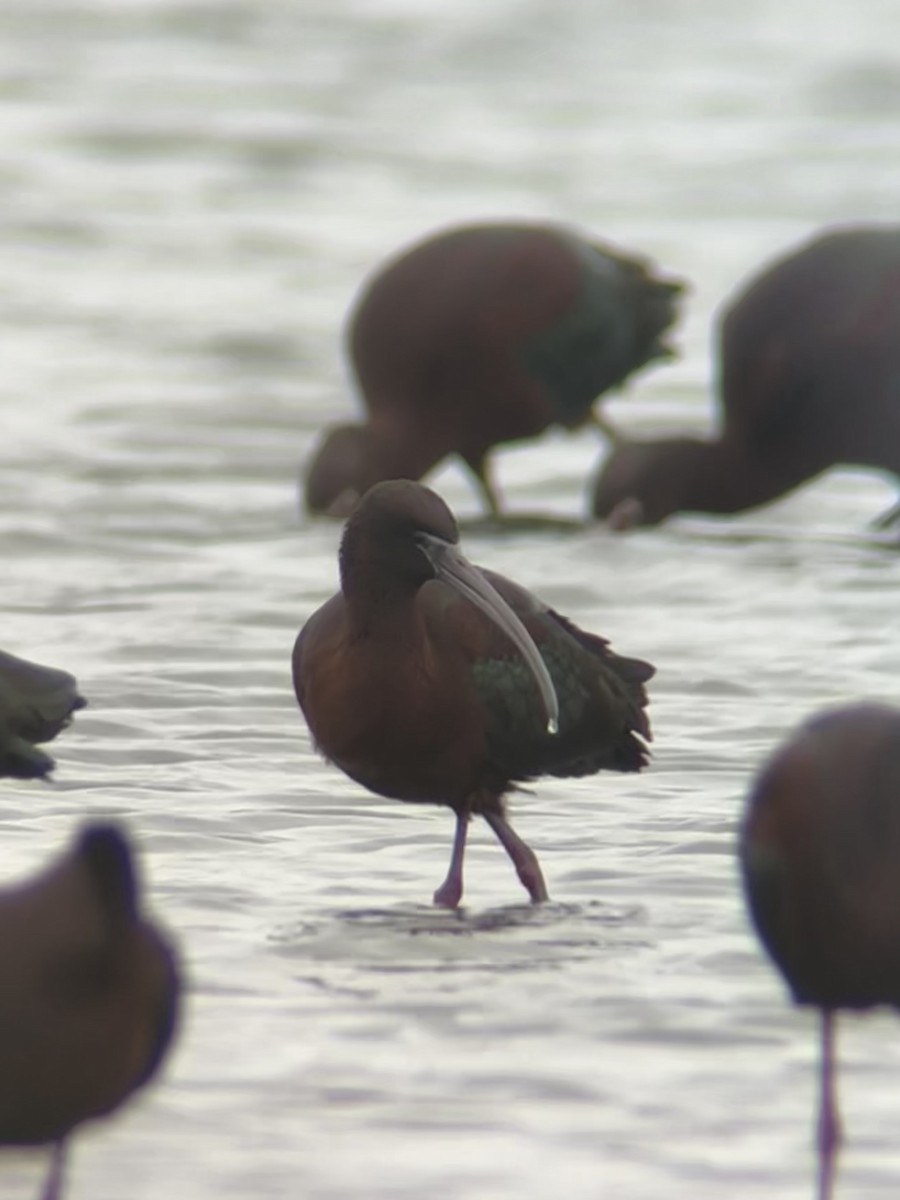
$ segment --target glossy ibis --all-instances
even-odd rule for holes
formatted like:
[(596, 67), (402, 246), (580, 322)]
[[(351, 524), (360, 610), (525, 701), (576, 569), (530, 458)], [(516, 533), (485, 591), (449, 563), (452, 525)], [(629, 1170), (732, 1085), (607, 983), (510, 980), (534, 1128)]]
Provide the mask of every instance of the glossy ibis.
[[(619, 439), (599, 471), (593, 493), (593, 513), (616, 527), (657, 524), (676, 512), (732, 514), (772, 501), (837, 465), (873, 468), (900, 477), (900, 226), (840, 228), (820, 235), (773, 263), (741, 289), (724, 310), (719, 323), (719, 365), (720, 431), (711, 441), (685, 437), (654, 441)], [(883, 526), (898, 520), (899, 505), (881, 519)]]
[(0, 651), (0, 775), (21, 778), (46, 777), (54, 767), (54, 760), (35, 745), (49, 741), (70, 723), (73, 713), (86, 706), (86, 701), (78, 692), (75, 679), (65, 671), (39, 665)]
[(796, 1003), (820, 1008), (822, 1035), (818, 1131), (820, 1200), (831, 1197), (834, 1167), (841, 1136), (835, 1089), (834, 1025), (838, 1009), (867, 1009), (877, 1005), (900, 1006), (900, 710), (873, 704), (862, 704), (819, 715), (800, 729), (765, 767), (751, 794), (740, 838), (740, 857), (747, 900), (756, 931), (786, 981)]
[(462, 896), (462, 864), (469, 817), (483, 816), (508, 853), (525, 888), (536, 903), (548, 896), (536, 855), (511, 829), (502, 798), (515, 785), (544, 775), (585, 776), (601, 770), (638, 771), (646, 762), (649, 735), (644, 684), (655, 672), (648, 663), (615, 655), (603, 638), (582, 631), (510, 580), (472, 566), (457, 549), (458, 531), (452, 512), (432, 490), (410, 481), (391, 481), (374, 486), (362, 499), (346, 524), (339, 554), (341, 590), (308, 619), (294, 646), (293, 677), (297, 697), (318, 749), (349, 776), (376, 793), (401, 800), (447, 805), (456, 813), (456, 832), (449, 873), (434, 898), (437, 904), (455, 908)]
[(180, 983), (173, 950), (159, 930), (142, 915), (132, 853), (124, 835), (113, 825), (91, 824), (80, 833), (73, 848), (36, 878), (0, 893), (0, 1146), (54, 1145), (54, 1154), (43, 1200), (56, 1200), (61, 1193), (64, 1146), (71, 1132), (84, 1121), (108, 1114), (155, 1074), (174, 1033)]
[(645, 260), (587, 239), (563, 227), (517, 222), (459, 227), (439, 232), (388, 262), (366, 284), (351, 314), (347, 337), (349, 357), (366, 413), (365, 424), (340, 425), (327, 433), (307, 470), (305, 497), (308, 510), (346, 516), (357, 499), (376, 482), (396, 478), (419, 479), (451, 453), (459, 455), (472, 472), (489, 511), (496, 515), (501, 507), (489, 473), (487, 454), (496, 445), (537, 437), (554, 424), (574, 429), (591, 420), (594, 401), (650, 362), (673, 355), (663, 336), (675, 319), (683, 283), (657, 277)]

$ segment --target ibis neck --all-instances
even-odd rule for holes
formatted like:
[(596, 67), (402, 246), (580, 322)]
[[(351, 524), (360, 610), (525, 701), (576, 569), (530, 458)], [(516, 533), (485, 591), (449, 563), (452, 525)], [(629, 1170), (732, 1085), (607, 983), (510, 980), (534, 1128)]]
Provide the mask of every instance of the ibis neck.
[(379, 637), (405, 640), (417, 625), (418, 617), (415, 601), (422, 579), (420, 575), (405, 569), (402, 559), (398, 561), (377, 537), (373, 537), (363, 523), (358, 523), (351, 517), (345, 530), (339, 554), (341, 588), (346, 604), (351, 633), (355, 637), (367, 636), (377, 630)]
[(768, 460), (727, 439), (707, 441), (685, 439), (670, 446), (667, 467), (679, 475), (681, 496), (678, 507), (681, 511), (717, 514), (730, 514), (753, 508), (775, 500), (803, 482), (816, 476), (822, 469), (821, 464), (794, 459), (789, 462), (775, 458)]
[(440, 430), (420, 425), (411, 426), (407, 423), (381, 420), (370, 422), (372, 452), (379, 480), (398, 479), (418, 480), (453, 450), (447, 443)]

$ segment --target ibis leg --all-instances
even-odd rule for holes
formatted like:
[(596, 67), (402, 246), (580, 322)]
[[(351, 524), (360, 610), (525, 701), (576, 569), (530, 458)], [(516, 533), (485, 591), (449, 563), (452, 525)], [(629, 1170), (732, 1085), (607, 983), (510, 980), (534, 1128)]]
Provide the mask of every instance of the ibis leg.
[(65, 1142), (61, 1140), (54, 1145), (51, 1156), (50, 1165), (41, 1200), (61, 1200), (65, 1160)]
[(433, 898), (435, 904), (442, 907), (455, 908), (459, 906), (463, 892), (463, 864), (469, 818), (468, 809), (460, 809), (456, 814), (456, 826), (450, 865), (447, 876), (444, 881), (435, 892)]
[(819, 1172), (818, 1181), (818, 1200), (831, 1200), (836, 1161), (842, 1138), (842, 1132), (836, 1094), (835, 1031), (835, 1013), (827, 1009), (822, 1012), (821, 1048), (820, 1105), (818, 1127)]
[(529, 893), (532, 902), (539, 903), (550, 899), (536, 854), (515, 832), (502, 814), (495, 812), (484, 812), (484, 817), (511, 859), (521, 882)]
[(501, 506), (498, 493), (493, 481), (488, 460), (486, 456), (480, 459), (466, 458), (466, 464), (474, 476), (476, 484), (489, 514), (493, 519), (501, 519)]

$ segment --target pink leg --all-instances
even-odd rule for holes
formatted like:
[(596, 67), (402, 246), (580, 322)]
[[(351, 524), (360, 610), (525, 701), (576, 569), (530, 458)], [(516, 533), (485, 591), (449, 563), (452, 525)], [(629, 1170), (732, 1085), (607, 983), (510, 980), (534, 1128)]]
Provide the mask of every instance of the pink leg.
[(835, 1166), (842, 1139), (842, 1131), (836, 1096), (834, 1030), (836, 1017), (832, 1010), (824, 1009), (822, 1013), (821, 1047), (820, 1106), (818, 1125), (819, 1173), (818, 1180), (818, 1200), (831, 1200)]
[(64, 1170), (65, 1150), (65, 1143), (61, 1140), (55, 1144), (52, 1153), (49, 1170), (41, 1200), (61, 1200)]
[(534, 852), (515, 832), (505, 817), (498, 813), (485, 812), (484, 817), (511, 859), (520, 880), (529, 893), (533, 904), (549, 900), (548, 893), (537, 857)]
[(434, 893), (433, 900), (436, 905), (453, 909), (458, 907), (463, 894), (463, 863), (469, 819), (468, 809), (462, 809), (456, 812), (456, 828), (450, 865), (446, 879)]

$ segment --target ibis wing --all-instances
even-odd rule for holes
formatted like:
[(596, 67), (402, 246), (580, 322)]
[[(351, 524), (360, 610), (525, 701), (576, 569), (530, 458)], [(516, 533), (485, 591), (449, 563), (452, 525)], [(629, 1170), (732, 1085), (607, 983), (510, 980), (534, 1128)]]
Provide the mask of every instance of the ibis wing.
[(560, 710), (559, 731), (554, 736), (548, 732), (541, 702), (530, 671), (509, 641), (463, 601), (447, 597), (443, 620), (453, 627), (453, 639), (465, 649), (475, 690), (485, 710), (489, 756), (508, 779), (523, 781), (545, 773), (566, 777), (592, 774), (600, 770), (638, 771), (646, 764), (650, 730), (646, 715), (647, 695), (643, 684), (655, 673), (651, 664), (615, 655), (604, 638), (581, 631), (525, 589), (492, 572), (482, 572), (522, 621), (547, 665), (557, 693)]

